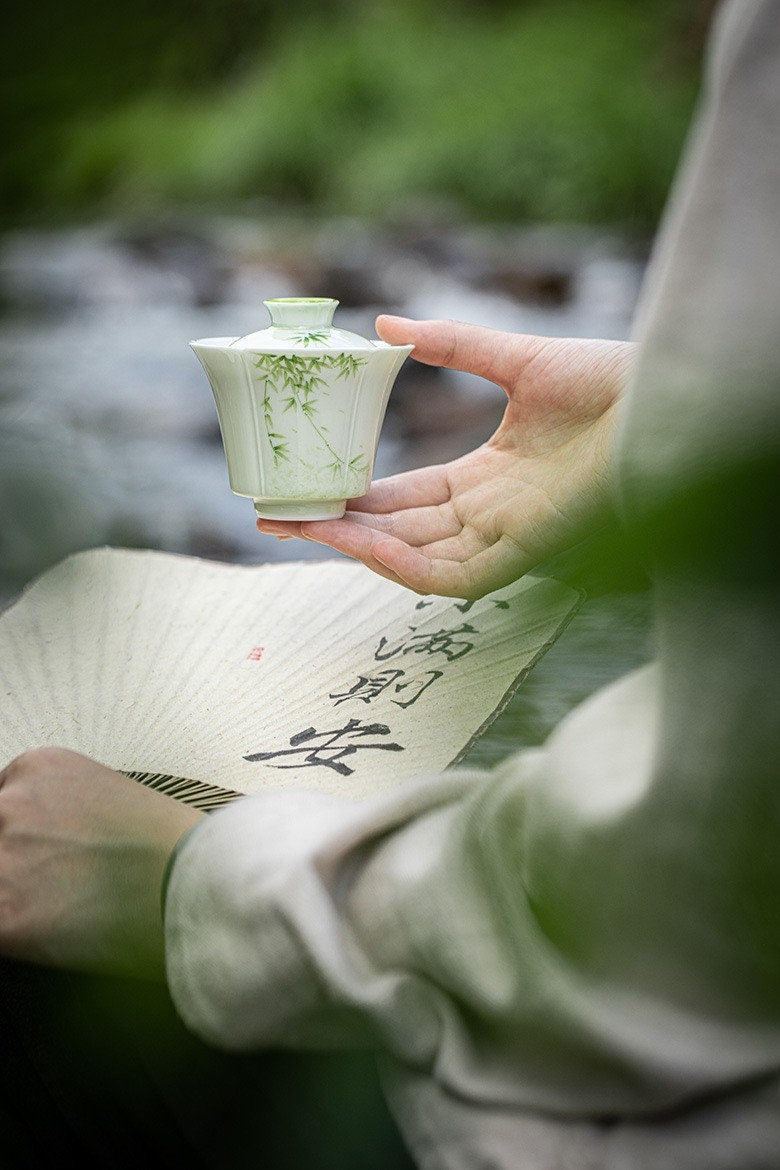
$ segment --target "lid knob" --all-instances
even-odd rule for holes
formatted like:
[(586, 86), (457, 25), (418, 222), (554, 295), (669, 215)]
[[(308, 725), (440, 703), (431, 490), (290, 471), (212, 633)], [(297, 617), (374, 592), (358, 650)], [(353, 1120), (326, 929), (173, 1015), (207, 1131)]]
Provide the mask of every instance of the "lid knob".
[(329, 328), (336, 308), (339, 302), (329, 298), (275, 298), (263, 302), (269, 312), (273, 325), (288, 328)]

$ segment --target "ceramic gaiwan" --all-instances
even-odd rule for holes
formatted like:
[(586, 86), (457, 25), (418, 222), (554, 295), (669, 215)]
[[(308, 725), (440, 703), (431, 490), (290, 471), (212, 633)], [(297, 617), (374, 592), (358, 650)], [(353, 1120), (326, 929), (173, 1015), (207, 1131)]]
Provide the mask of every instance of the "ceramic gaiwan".
[(259, 516), (287, 520), (326, 519), (342, 516), (348, 499), (365, 494), (370, 484), (377, 444), (391, 388), (401, 365), (413, 346), (392, 346), (331, 326), (338, 301), (325, 298), (281, 298), (264, 301), (271, 318), (272, 326), (246, 336), (201, 339), (190, 343), (209, 379), (215, 398), (232, 491), (252, 499)]

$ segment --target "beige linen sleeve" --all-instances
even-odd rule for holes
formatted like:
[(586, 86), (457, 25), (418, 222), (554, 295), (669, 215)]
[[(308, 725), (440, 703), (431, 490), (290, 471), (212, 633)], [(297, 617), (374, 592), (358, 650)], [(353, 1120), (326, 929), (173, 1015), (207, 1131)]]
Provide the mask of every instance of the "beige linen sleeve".
[(467, 1098), (572, 1112), (639, 1111), (667, 1105), (738, 1079), (760, 1075), (776, 1061), (778, 1039), (752, 1011), (752, 996), (739, 987), (746, 965), (686, 891), (679, 888), (677, 868), (664, 881), (665, 857), (683, 848), (698, 869), (696, 848), (661, 811), (651, 812), (658, 674), (650, 666), (595, 696), (561, 725), (546, 748), (517, 755), (490, 776), (466, 772), (409, 786), (394, 796), (355, 805), (303, 791), (248, 798), (208, 819), (189, 834), (172, 869), (167, 906), (169, 981), (178, 1010), (191, 1028), (212, 1043), (231, 1048), (376, 1044)]
[(516, 754), (491, 774), (456, 772), (355, 804), (298, 790), (248, 798), (202, 822), (183, 842), (172, 868), (166, 910), (169, 982), (178, 1011), (194, 1032), (227, 1048), (375, 1043), (464, 1099), (575, 1113), (642, 1114), (780, 1070), (780, 957), (778, 813), (778, 616), (767, 552), (774, 501), (767, 472), (776, 467), (780, 362), (778, 302), (780, 119), (780, 6), (772, 0), (725, 4), (706, 103), (661, 239), (642, 315), (640, 362), (628, 402), (619, 456), (620, 496), (628, 536), (653, 559), (657, 583), (658, 661), (595, 695), (566, 719), (543, 748)]

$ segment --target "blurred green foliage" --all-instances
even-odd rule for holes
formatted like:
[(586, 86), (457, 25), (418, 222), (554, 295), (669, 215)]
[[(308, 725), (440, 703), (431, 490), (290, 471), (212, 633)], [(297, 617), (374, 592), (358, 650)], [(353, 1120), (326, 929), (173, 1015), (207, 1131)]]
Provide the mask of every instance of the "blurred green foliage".
[(5, 221), (192, 204), (276, 201), (315, 206), (319, 211), (392, 218), (418, 198), (444, 197), (472, 216), (486, 219), (603, 221), (651, 228), (663, 203), (695, 99), (705, 5), (694, 0), (484, 0), (480, 4), (437, 0), (149, 0), (109, 5), (92, 0), (37, 0), (25, 10), (18, 2), (7, 26), (3, 61), (5, 162), (0, 205)]

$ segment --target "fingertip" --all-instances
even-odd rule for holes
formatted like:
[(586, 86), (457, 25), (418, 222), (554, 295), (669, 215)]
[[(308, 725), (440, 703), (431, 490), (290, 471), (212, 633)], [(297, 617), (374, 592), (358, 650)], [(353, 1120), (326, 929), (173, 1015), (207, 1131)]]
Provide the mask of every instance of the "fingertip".
[(387, 558), (396, 559), (395, 554), (401, 542), (393, 538), (381, 538), (376, 540), (372, 543), (371, 550), (372, 554), (383, 563), (387, 563)]
[(420, 591), (425, 589), (424, 583), (419, 580), (419, 573), (415, 573), (414, 568), (409, 562), (415, 559), (415, 552), (402, 541), (394, 538), (375, 540), (371, 547), (371, 554), (373, 558), (390, 571), (403, 583), (412, 589)]
[[(311, 526), (324, 522), (311, 521), (309, 522), (301, 522), (299, 533), (300, 538), (314, 543), (327, 544), (331, 544), (328, 539), (318, 534), (316, 530), (312, 533)], [(327, 521), (323, 523), (331, 523), (333, 522)]]
[(414, 330), (417, 323), (411, 319), (404, 317), (387, 314), (380, 314), (375, 321), (376, 332), (382, 340), (391, 343), (408, 343), (410, 339), (410, 333)]
[(380, 322), (392, 325), (398, 324), (405, 325), (414, 324), (414, 320), (400, 315), (390, 314), (379, 314), (376, 318), (376, 322), (377, 326)]
[(297, 521), (285, 521), (267, 518), (268, 517), (259, 517), (256, 522), (256, 527), (261, 534), (274, 537), (278, 539), (288, 539), (301, 537), (301, 522)]

